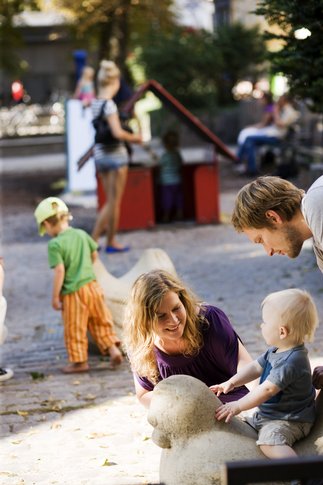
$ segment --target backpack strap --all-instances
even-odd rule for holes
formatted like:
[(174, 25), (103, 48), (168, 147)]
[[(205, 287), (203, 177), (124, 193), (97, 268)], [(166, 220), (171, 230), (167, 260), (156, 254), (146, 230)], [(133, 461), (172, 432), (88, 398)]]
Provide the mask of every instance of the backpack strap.
[(96, 118), (95, 117), (93, 121), (96, 120), (103, 118), (104, 110), (107, 103), (107, 100), (105, 100), (102, 105), (99, 113)]

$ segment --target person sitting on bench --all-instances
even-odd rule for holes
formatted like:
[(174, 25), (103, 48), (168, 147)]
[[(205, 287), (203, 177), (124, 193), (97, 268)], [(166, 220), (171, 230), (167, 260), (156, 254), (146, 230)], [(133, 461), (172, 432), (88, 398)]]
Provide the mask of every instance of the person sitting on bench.
[(265, 127), (259, 129), (258, 133), (251, 134), (245, 138), (238, 148), (237, 156), (241, 164), (246, 164), (245, 175), (253, 176), (258, 174), (256, 155), (256, 150), (258, 146), (269, 145), (277, 146), (286, 135), (291, 125), (295, 123), (299, 117), (299, 113), (294, 107), (290, 98), (287, 94), (283, 94), (278, 100), (273, 110), (273, 123)]

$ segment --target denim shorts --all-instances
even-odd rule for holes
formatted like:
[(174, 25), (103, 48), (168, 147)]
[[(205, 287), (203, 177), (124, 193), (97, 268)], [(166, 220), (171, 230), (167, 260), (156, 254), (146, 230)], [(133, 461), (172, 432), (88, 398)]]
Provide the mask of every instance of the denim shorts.
[(95, 150), (95, 160), (96, 172), (100, 173), (118, 169), (124, 166), (128, 165), (128, 155), (126, 150), (123, 146), (114, 151), (100, 150)]

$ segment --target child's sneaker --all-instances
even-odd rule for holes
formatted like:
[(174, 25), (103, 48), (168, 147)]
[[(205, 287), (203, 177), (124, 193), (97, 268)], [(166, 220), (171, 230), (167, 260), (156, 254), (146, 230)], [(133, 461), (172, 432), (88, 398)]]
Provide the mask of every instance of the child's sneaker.
[(0, 368), (0, 382), (2, 382), (8, 380), (13, 377), (14, 374), (12, 370), (8, 368)]

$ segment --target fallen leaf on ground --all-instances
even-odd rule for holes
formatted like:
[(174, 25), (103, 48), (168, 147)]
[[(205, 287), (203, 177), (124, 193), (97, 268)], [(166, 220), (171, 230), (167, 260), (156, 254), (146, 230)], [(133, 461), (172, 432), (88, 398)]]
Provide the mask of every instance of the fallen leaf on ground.
[(118, 464), (114, 462), (110, 462), (109, 459), (106, 459), (103, 464), (102, 466), (111, 466), (116, 465)]
[(20, 411), (18, 410), (16, 411), (19, 416), (28, 416), (29, 414), (29, 412), (27, 411)]
[(62, 424), (60, 423), (54, 423), (51, 425), (51, 429), (58, 429), (62, 427)]
[(102, 433), (94, 432), (92, 433), (88, 436), (86, 437), (89, 439), (93, 439), (105, 437), (109, 436), (109, 434), (101, 432)]
[(33, 380), (42, 379), (46, 378), (44, 373), (36, 372), (30, 372), (30, 374)]

